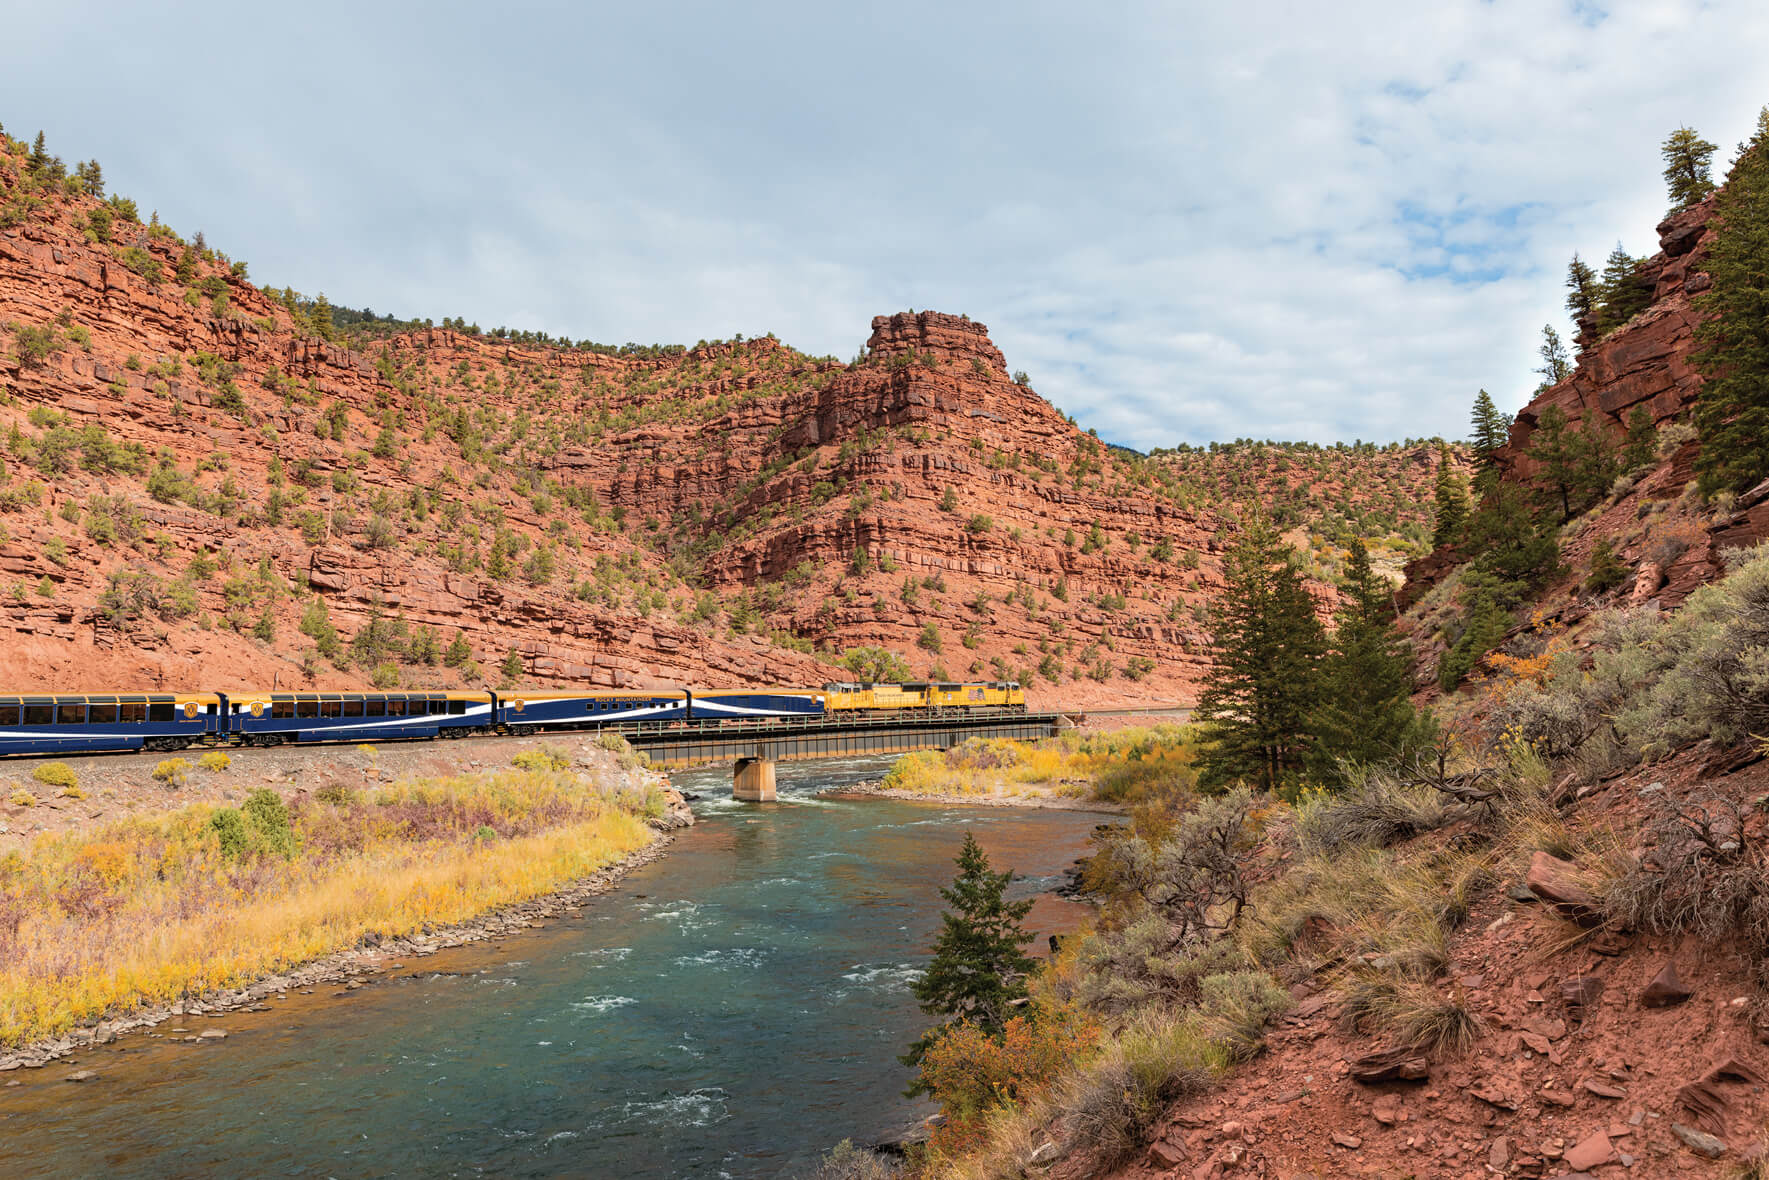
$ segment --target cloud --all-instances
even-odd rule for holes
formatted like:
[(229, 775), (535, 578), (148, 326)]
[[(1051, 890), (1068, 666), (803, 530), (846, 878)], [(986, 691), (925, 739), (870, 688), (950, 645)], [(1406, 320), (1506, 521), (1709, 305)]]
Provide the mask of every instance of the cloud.
[(1749, 2), (1519, 3), (1449, 0), (1439, 5), (894, 4), (302, 6), (269, 14), (211, 2), (139, 9), (48, 4), (13, 15), (15, 52), (0, 83), (0, 117), (15, 136), (43, 127), (65, 157), (99, 157), (113, 186), (250, 263), (256, 279), (404, 315), (457, 316), (609, 341), (678, 341), (771, 331), (810, 352), (852, 356), (877, 313), (930, 306), (979, 318), (1039, 391), (1106, 437), (1140, 447), (1246, 436), (1340, 440), (1462, 434), (1476, 388), (1514, 407), (1528, 394), (1541, 324), (1563, 324), (1561, 278), (1573, 250), (1600, 260), (1617, 239), (1648, 253), (1664, 201), (1657, 146), (1684, 122), (1731, 150), (1765, 100), (1760, 62), (1769, 58), (1769, 11)]

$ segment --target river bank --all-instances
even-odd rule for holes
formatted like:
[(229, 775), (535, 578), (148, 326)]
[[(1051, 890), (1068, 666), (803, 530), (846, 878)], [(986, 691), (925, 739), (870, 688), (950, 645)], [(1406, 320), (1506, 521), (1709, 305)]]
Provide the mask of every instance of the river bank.
[(869, 780), (819, 793), (820, 798), (882, 798), (952, 806), (973, 806), (1085, 812), (1115, 815), (1124, 815), (1129, 811), (1125, 804), (1062, 793), (1068, 784), (1043, 786), (1020, 783), (994, 783), (973, 791), (930, 791), (887, 787), (884, 780)]
[(353, 980), (398, 960), (507, 934), (579, 904), (663, 854), (669, 831), (693, 823), (692, 813), (664, 777), (639, 765), (629, 752), (588, 742), (516, 753), (514, 768), (290, 795), (255, 789), (238, 810), (201, 802), (40, 836), (0, 862), (0, 1072), (28, 1069), (177, 1017), (252, 1008), (272, 996)]
[[(939, 927), (940, 896), (966, 833), (975, 835), (996, 865), (1017, 870), (1010, 895), (1036, 900), (1026, 927), (1040, 934), (1032, 950), (1087, 921), (1090, 908), (1053, 893), (1103, 815), (819, 797), (819, 791), (884, 774), (886, 759), (841, 759), (780, 765), (780, 803), (756, 806), (730, 799), (728, 766), (676, 773), (674, 786), (699, 795), (696, 825), (672, 833), (668, 853), (632, 869), (604, 894), (553, 917), (419, 959), (389, 954), (381, 970), (273, 996), (223, 1019), (191, 1014), (45, 1068), (0, 1074), (0, 1138), (8, 1143), (9, 1177), (253, 1174), (448, 1174), (759, 1178), (808, 1174), (839, 1137), (874, 1142), (931, 1111), (900, 1096), (910, 1074), (896, 1058), (926, 1025), (911, 989)], [(227, 1038), (184, 1042), (208, 1028), (226, 1030)], [(96, 1075), (76, 1088), (63, 1079), (86, 1069)]]

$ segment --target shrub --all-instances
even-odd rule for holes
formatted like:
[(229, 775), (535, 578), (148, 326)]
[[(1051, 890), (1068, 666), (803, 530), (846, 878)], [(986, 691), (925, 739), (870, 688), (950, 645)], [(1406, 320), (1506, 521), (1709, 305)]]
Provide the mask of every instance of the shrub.
[(192, 766), (185, 758), (171, 758), (158, 763), (152, 773), (154, 779), (175, 788), (185, 785), (187, 775)]
[(1427, 787), (1401, 785), (1390, 773), (1359, 771), (1348, 790), (1336, 796), (1317, 791), (1305, 792), (1296, 809), (1296, 831), (1304, 851), (1329, 855), (1357, 847), (1386, 847), (1440, 827), (1452, 814), (1441, 795)]
[(1005, 1105), (1022, 1105), (1044, 1092), (1056, 1077), (1090, 1055), (1102, 1032), (1096, 1023), (1070, 1008), (1043, 1008), (1007, 1019), (999, 1038), (966, 1020), (939, 1030), (932, 1038), (919, 1065), (918, 1086), (937, 1099), (948, 1122), (935, 1136), (936, 1147), (953, 1147), (974, 1136), (983, 1115)]
[(876, 1152), (856, 1145), (849, 1139), (843, 1139), (822, 1160), (808, 1180), (892, 1180), (899, 1175), (896, 1166)]
[(20, 367), (29, 368), (42, 364), (58, 347), (57, 335), (53, 327), (20, 324), (14, 328), (15, 347)]
[(19, 788), (12, 791), (8, 800), (15, 806), (27, 808), (35, 806), (38, 800), (30, 791)]
[(1145, 1012), (1108, 1044), (1097, 1058), (1065, 1079), (1054, 1102), (1063, 1113), (1067, 1147), (1092, 1150), (1113, 1161), (1144, 1142), (1156, 1119), (1177, 1099), (1206, 1092), (1230, 1063), (1227, 1052), (1215, 1045), (1186, 1018), (1169, 1013)]
[(246, 819), (253, 832), (255, 846), (263, 852), (285, 858), (293, 857), (296, 847), (289, 810), (279, 795), (268, 788), (257, 788), (249, 794), (242, 808)]
[(221, 853), (227, 860), (238, 860), (244, 858), (250, 850), (250, 838), (244, 819), (238, 810), (230, 808), (218, 809), (211, 817), (210, 826), (216, 832)]
[[(564, 770), (570, 767), (572, 760), (568, 752), (557, 746), (549, 744), (535, 748), (519, 751), (512, 759), (512, 763), (519, 768), (531, 771), (541, 771)], [(625, 744), (625, 738), (620, 739)], [(616, 737), (620, 735), (606, 735)]]
[(32, 776), (34, 780), (47, 786), (62, 788), (73, 788), (78, 786), (78, 778), (74, 771), (64, 763), (56, 761), (42, 764), (33, 769)]
[(1207, 976), (1201, 981), (1199, 1006), (1204, 1029), (1211, 1041), (1233, 1061), (1245, 1061), (1256, 1055), (1263, 1046), (1265, 1025), (1274, 1017), (1287, 1012), (1294, 1006), (1294, 999), (1265, 971), (1243, 970)]
[(203, 770), (211, 772), (219, 772), (227, 770), (231, 764), (231, 759), (229, 755), (220, 751), (211, 751), (203, 754), (199, 759), (199, 765)]
[(648, 765), (649, 761), (645, 754), (635, 750), (622, 734), (614, 732), (603, 732), (598, 735), (596, 743), (599, 748), (614, 753), (620, 766), (625, 769), (632, 769)]

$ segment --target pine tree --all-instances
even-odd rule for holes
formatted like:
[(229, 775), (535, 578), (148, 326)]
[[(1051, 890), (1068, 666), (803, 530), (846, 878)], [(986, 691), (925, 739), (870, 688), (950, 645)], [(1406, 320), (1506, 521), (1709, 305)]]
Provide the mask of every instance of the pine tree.
[(1706, 197), (1716, 187), (1710, 176), (1710, 160), (1717, 147), (1699, 136), (1693, 129), (1681, 126), (1662, 143), (1661, 153), (1666, 165), (1663, 175), (1668, 187), (1672, 213), (1685, 209)]
[(1557, 332), (1550, 323), (1543, 326), (1543, 342), (1539, 350), (1543, 365), (1535, 371), (1544, 377), (1538, 393), (1565, 380), (1571, 375), (1572, 369), (1564, 346)]
[(1420, 721), (1410, 702), (1409, 656), (1393, 626), (1392, 587), (1375, 574), (1362, 539), (1352, 539), (1346, 576), (1341, 588), (1346, 597), (1338, 613), (1328, 653), (1322, 661), (1319, 696), (1311, 724), (1316, 743), (1311, 755), (1315, 773), (1324, 782), (1339, 778), (1339, 761), (1370, 765), (1402, 756), (1422, 737)]
[(1569, 291), (1566, 304), (1568, 310), (1576, 325), (1595, 310), (1601, 296), (1601, 291), (1595, 271), (1575, 252), (1569, 264), (1566, 285)]
[(916, 1066), (933, 1040), (947, 1025), (966, 1020), (992, 1034), (999, 1034), (1008, 1019), (1011, 1002), (1027, 995), (1026, 979), (1036, 965), (1021, 949), (1034, 938), (1019, 925), (1034, 904), (1030, 898), (1011, 903), (1003, 896), (1014, 875), (1012, 871), (992, 872), (987, 856), (969, 831), (956, 861), (958, 871), (951, 886), (939, 891), (950, 910), (942, 914), (942, 929), (934, 945), (932, 961), (912, 989), (924, 1013), (945, 1019), (943, 1025), (925, 1032), (901, 1059), (905, 1065)]
[(501, 671), (504, 687), (513, 687), (520, 682), (525, 673), (525, 665), (519, 650), (512, 648), (508, 653), (501, 667)]
[(1219, 791), (1241, 780), (1263, 790), (1278, 791), (1295, 786), (1310, 744), (1308, 718), (1318, 696), (1318, 663), (1325, 645), (1324, 634), (1289, 548), (1270, 521), (1255, 515), (1225, 561), (1226, 586), (1213, 605), (1213, 662), (1193, 716), (1204, 732), (1199, 756), (1199, 785)]
[(332, 312), (332, 307), (322, 291), (308, 310), (307, 316), (310, 332), (323, 340), (330, 341), (334, 339), (334, 326)]
[(48, 168), (52, 159), (46, 148), (46, 140), (44, 132), (39, 130), (35, 137), (32, 149), (27, 161), (27, 166), (32, 173), (42, 173)]
[(1498, 452), (1508, 444), (1513, 417), (1499, 411), (1489, 393), (1482, 388), (1477, 394), (1471, 416), (1471, 445), (1479, 472), (1496, 471)]
[(1440, 449), (1435, 482), (1433, 548), (1440, 548), (1460, 544), (1469, 512), (1469, 497), (1461, 476), (1454, 468), (1447, 446)]
[(1541, 473), (1553, 495), (1558, 497), (1563, 521), (1573, 516), (1572, 495), (1578, 483), (1577, 471), (1580, 451), (1576, 436), (1564, 411), (1557, 405), (1549, 405), (1540, 416), (1527, 453), (1541, 466)]
[(458, 668), (464, 665), (471, 657), (471, 649), (465, 638), (463, 631), (457, 630), (456, 636), (445, 651), (443, 657), (443, 661), (447, 666)]
[(1626, 432), (1621, 462), (1622, 468), (1627, 471), (1634, 471), (1652, 464), (1657, 459), (1657, 430), (1652, 414), (1644, 404), (1638, 404), (1631, 410), (1626, 422)]
[(1641, 274), (1640, 261), (1632, 258), (1619, 241), (1606, 261), (1600, 282), (1602, 301), (1597, 313), (1597, 330), (1600, 337), (1623, 325), (1651, 304), (1653, 289)]
[(1515, 605), (1523, 595), (1545, 583), (1560, 569), (1556, 526), (1531, 504), (1527, 491), (1512, 482), (1500, 482), (1489, 492), (1468, 522), (1468, 550), (1475, 555), (1473, 565), (1501, 580), (1507, 588), (1507, 605)]
[(1697, 398), (1696, 419), (1701, 448), (1696, 465), (1702, 491), (1745, 490), (1769, 475), (1769, 279), (1769, 146), (1769, 109), (1760, 114), (1756, 136), (1743, 147), (1716, 202), (1714, 222), (1717, 228), (1705, 267), (1712, 280), (1712, 288), (1695, 299), (1695, 307), (1705, 316), (1695, 333), (1703, 349), (1693, 358), (1706, 379)]
[(105, 195), (105, 187), (101, 165), (95, 159), (76, 165), (75, 175), (89, 195), (102, 199)]

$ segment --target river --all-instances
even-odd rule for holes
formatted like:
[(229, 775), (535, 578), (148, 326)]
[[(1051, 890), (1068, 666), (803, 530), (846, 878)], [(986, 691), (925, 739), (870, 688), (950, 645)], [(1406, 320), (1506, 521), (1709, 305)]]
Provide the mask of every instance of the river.
[[(728, 767), (679, 773), (676, 784), (700, 795), (697, 826), (679, 834), (671, 851), (571, 917), (505, 940), (415, 958), (357, 991), (292, 995), (269, 1010), (161, 1026), (227, 1029), (226, 1040), (196, 1044), (133, 1036), (41, 1069), (0, 1075), (24, 1084), (0, 1090), (0, 1175), (416, 1177), (421, 1176), (767, 1177), (803, 1175), (837, 1139), (885, 1136), (930, 1109), (900, 1097), (909, 1075), (895, 1057), (927, 1023), (908, 990), (939, 926), (938, 887), (949, 882), (964, 831), (973, 831), (996, 867), (1017, 870), (1016, 895), (1041, 894), (1025, 925), (1042, 936), (1074, 927), (1085, 908), (1044, 893), (1078, 854), (1101, 815), (814, 797), (817, 791), (880, 776), (888, 757), (781, 764), (778, 804), (746, 805), (730, 801)], [(79, 1086), (64, 1079), (78, 1068), (98, 1074)]]

